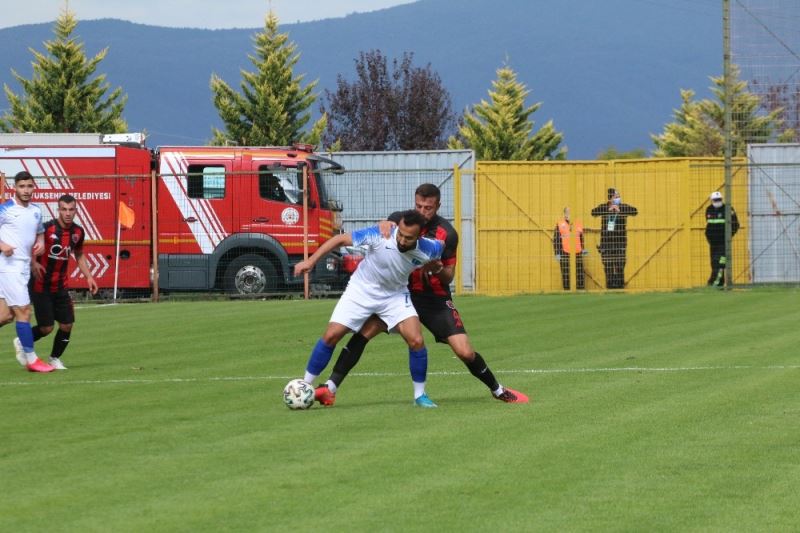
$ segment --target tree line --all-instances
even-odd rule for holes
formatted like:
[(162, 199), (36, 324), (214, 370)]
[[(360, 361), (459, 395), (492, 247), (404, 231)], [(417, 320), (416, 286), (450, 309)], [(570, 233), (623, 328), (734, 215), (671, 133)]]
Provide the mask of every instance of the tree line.
[[(362, 51), (355, 60), (355, 79), (338, 75), (334, 91), (326, 90), (319, 104), (320, 118), (312, 123), (312, 109), (319, 95), (313, 93), (318, 81), (304, 83), (304, 75), (293, 72), (301, 55), (287, 34), (279, 31), (277, 16), (271, 11), (266, 15), (264, 29), (253, 36), (254, 52), (248, 56), (254, 70), (242, 70), (238, 91), (214, 73), (210, 81), (211, 96), (224, 128), (212, 128), (210, 144), (252, 146), (289, 145), (300, 140), (333, 151), (356, 151), (472, 149), (479, 160), (565, 160), (568, 154), (563, 135), (550, 119), (537, 129), (532, 117), (543, 103), (525, 104), (530, 92), (507, 63), (498, 68), (487, 99), (469, 107), (461, 116), (454, 112), (449, 92), (430, 64), (415, 67), (412, 52), (390, 60), (379, 50)], [(11, 71), (23, 90), (16, 95), (6, 84), (4, 89), (11, 108), (0, 118), (0, 132), (87, 132), (120, 133), (128, 128), (123, 113), (127, 98), (119, 87), (111, 91), (104, 74), (94, 75), (108, 48), (89, 59), (73, 34), (78, 23), (74, 14), (66, 7), (54, 23), (54, 39), (44, 42), (46, 53), (35, 51), (31, 80)], [(724, 150), (724, 79), (712, 78), (714, 99), (695, 100), (693, 90), (680, 90), (681, 104), (661, 134), (651, 135), (654, 157), (721, 156)], [(750, 92), (735, 70), (732, 97), (734, 155), (744, 155), (748, 143), (798, 141), (797, 129), (800, 125), (800, 95), (778, 86), (768, 88), (765, 100)], [(598, 159), (648, 157), (644, 149), (622, 152), (610, 147), (598, 155)]]

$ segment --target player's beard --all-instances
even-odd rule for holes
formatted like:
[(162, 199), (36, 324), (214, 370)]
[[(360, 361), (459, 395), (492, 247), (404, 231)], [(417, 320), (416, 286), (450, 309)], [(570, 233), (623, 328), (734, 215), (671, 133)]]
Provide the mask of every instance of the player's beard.
[(415, 245), (412, 245), (404, 246), (399, 243), (397, 245), (398, 251), (402, 253), (406, 252), (413, 249), (416, 245), (416, 240), (414, 244)]

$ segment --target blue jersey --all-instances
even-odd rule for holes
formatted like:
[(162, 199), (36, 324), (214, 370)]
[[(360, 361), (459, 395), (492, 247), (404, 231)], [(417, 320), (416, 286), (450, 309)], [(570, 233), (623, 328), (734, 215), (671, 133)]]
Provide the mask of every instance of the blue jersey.
[(440, 241), (424, 238), (418, 240), (415, 248), (402, 253), (398, 248), (397, 239), (398, 226), (394, 228), (389, 238), (383, 238), (377, 225), (352, 232), (353, 245), (366, 248), (366, 256), (351, 277), (350, 286), (368, 296), (381, 298), (391, 294), (407, 291), (408, 278), (411, 272), (431, 260), (440, 258), (443, 252), (443, 245)]

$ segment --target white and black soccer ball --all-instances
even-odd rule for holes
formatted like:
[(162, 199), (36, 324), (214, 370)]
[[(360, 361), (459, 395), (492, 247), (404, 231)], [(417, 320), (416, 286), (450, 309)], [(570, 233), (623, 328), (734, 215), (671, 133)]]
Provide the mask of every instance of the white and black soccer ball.
[(314, 402), (315, 394), (314, 387), (309, 383), (301, 379), (293, 379), (287, 383), (283, 390), (284, 402), (289, 409), (296, 410), (302, 410), (310, 408)]

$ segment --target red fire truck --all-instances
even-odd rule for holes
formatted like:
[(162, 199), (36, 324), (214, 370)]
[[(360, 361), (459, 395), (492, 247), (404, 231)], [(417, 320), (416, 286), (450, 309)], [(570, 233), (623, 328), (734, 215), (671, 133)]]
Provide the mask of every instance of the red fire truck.
[[(311, 146), (273, 147), (236, 147), (172, 146), (150, 149), (145, 146), (143, 134), (1, 134), (0, 139), (0, 171), (6, 175), (6, 194), (16, 173), (25, 169), (36, 178), (35, 202), (41, 205), (45, 219), (57, 217), (57, 199), (63, 194), (70, 194), (78, 200), (77, 222), (86, 230), (85, 254), (100, 288), (113, 288), (117, 257), (119, 289), (151, 290), (153, 286), (153, 273), (157, 265), (159, 290), (222, 290), (229, 293), (256, 294), (303, 289), (303, 278), (293, 278), (292, 266), (303, 258), (305, 244), (310, 255), (324, 241), (341, 230), (340, 204), (328, 196), (321, 173), (343, 171), (336, 162), (313, 153)], [(320, 261), (311, 276), (311, 284), (333, 289), (343, 286), (349, 274), (342, 268), (341, 256), (335, 253)], [(135, 223), (120, 233), (119, 248), (116, 241), (120, 211), (133, 211)], [(79, 289), (87, 286), (75, 267), (72, 286)], [(304, 167), (308, 193), (305, 205), (303, 199)]]

